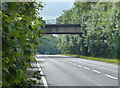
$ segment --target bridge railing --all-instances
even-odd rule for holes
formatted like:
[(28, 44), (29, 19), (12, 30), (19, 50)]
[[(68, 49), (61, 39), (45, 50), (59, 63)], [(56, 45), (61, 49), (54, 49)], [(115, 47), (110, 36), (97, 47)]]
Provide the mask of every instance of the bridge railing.
[(74, 22), (76, 21), (74, 19), (72, 22), (68, 22), (68, 20), (64, 20), (64, 23), (63, 20), (51, 19), (45, 20), (46, 22), (46, 24), (60, 24), (62, 22), (65, 24), (79, 24)]
[(48, 19), (50, 20), (45, 20), (46, 22), (46, 24), (56, 24), (57, 22), (57, 20), (55, 19)]
[(80, 24), (79, 24), (75, 23), (77, 24), (73, 23), (76, 21), (71, 22), (73, 21), (60, 20), (60, 18), (58, 22), (56, 19), (48, 19), (50, 20), (45, 20), (46, 22), (46, 26), (41, 30), (45, 30), (45, 34), (82, 34), (81, 29), (81, 28)]

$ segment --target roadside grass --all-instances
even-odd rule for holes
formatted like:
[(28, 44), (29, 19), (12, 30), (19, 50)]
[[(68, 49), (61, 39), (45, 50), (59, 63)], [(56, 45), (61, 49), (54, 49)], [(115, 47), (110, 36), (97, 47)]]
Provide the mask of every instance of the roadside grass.
[[(87, 57), (87, 56), (83, 56), (83, 55), (72, 55), (72, 54), (59, 54), (59, 55), (66, 55), (66, 56), (79, 57), (79, 58), (83, 58), (83, 59), (89, 59), (89, 60), (102, 61), (102, 62), (106, 62), (107, 63), (117, 64), (117, 65), (120, 64), (120, 60), (117, 59), (114, 59), (114, 58), (95, 58), (95, 57)], [(57, 54), (58, 55), (58, 54)]]

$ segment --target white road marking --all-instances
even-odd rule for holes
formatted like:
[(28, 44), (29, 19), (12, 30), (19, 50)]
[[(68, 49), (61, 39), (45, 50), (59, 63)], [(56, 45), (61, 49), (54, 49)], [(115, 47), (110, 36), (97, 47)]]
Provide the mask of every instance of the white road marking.
[(44, 76), (42, 76), (42, 78), (45, 88), (48, 88), (47, 82)]
[[(41, 78), (43, 82), (44, 87), (47, 88), (48, 88), (48, 85), (46, 80), (44, 76), (41, 77)], [(43, 75), (43, 72), (38, 62), (37, 63), (37, 65), (41, 75)], [(37, 58), (35, 59), (38, 61)]]
[(106, 74), (103, 75), (113, 79), (118, 79), (116, 77)]
[(78, 74), (90, 81), (94, 83), (99, 86), (103, 86), (98, 83), (92, 80), (91, 80), (88, 78), (80, 74)]
[(102, 73), (96, 70), (91, 70), (97, 73)]
[(90, 70), (90, 68), (86, 67), (84, 67), (85, 69)]
[(82, 67), (81, 65), (77, 65), (77, 66)]

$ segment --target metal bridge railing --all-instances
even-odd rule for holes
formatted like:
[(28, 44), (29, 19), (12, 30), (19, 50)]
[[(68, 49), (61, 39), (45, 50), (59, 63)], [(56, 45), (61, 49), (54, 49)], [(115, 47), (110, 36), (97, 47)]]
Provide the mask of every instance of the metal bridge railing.
[(70, 22), (67, 20), (62, 21), (64, 20), (51, 19), (45, 20), (46, 22), (46, 24), (58, 24), (62, 22), (65, 24), (79, 24), (74, 21), (76, 20), (74, 20)]
[(56, 19), (48, 19), (50, 20), (45, 20), (46, 22), (46, 24), (56, 24), (57, 23)]

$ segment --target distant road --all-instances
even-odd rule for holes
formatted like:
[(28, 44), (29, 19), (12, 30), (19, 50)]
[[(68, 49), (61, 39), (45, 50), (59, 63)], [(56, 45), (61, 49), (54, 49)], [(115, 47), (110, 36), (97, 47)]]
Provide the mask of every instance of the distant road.
[(37, 58), (41, 66), (46, 79), (49, 86), (118, 86), (118, 67), (117, 65), (109, 64), (97, 61), (93, 61), (80, 58), (76, 58), (68, 56), (60, 55), (38, 55)]

